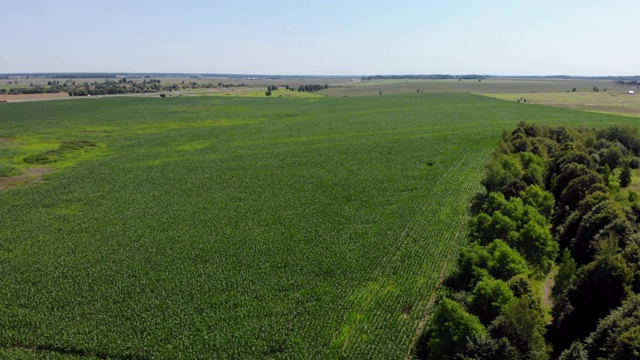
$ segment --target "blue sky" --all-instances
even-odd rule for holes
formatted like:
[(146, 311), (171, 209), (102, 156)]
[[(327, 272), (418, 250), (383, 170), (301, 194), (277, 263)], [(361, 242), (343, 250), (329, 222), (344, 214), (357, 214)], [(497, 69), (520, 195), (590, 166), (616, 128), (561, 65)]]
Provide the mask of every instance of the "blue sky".
[(0, 50), (0, 73), (25, 72), (157, 72), (338, 75), (385, 74), (467, 74), (530, 75), (640, 75), (640, 0), (581, 1), (567, 0), (514, 1), (490, 0), (356, 1), (342, 0), (304, 1), (254, 0), (170, 1), (127, 0), (91, 1), (0, 0), (0, 23), (3, 29)]

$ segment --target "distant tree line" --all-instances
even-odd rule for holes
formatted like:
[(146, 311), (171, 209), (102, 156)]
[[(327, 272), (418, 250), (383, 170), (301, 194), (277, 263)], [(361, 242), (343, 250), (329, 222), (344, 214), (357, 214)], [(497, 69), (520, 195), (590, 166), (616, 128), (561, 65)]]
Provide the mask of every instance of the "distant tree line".
[[(324, 89), (328, 89), (328, 84), (320, 85), (322, 84), (308, 84), (306, 85), (292, 86), (288, 86), (288, 90), (292, 91), (305, 92), (314, 92), (319, 91)], [(287, 88), (287, 86), (284, 87)]]
[(53, 81), (48, 81), (47, 85), (36, 85), (32, 84), (28, 87), (24, 87), (12, 88), (8, 90), (4, 89), (0, 89), (0, 94), (16, 95), (23, 94), (55, 93), (66, 92), (71, 96), (104, 95), (124, 94), (133, 93), (152, 93), (164, 91), (170, 92), (188, 89), (211, 88), (216, 88), (215, 84), (199, 84), (195, 82), (189, 82), (162, 84), (160, 79), (144, 79), (140, 82), (121, 77), (118, 81), (108, 80), (101, 82), (95, 81), (90, 83), (86, 82), (80, 84), (70, 79), (63, 82), (55, 80)]
[[(501, 143), (489, 161), (483, 184), (486, 190), (474, 206), (476, 214), (470, 224), (470, 243), (460, 251), (455, 271), (445, 280), (446, 291), (432, 316), (431, 324), (417, 344), (416, 356), (428, 359), (550, 359), (637, 359), (640, 352), (640, 288), (640, 195), (625, 188), (630, 185), (632, 169), (640, 167), (640, 135), (634, 127), (616, 126), (604, 130), (556, 128), (520, 123), (515, 130), (503, 134)], [(554, 266), (557, 270), (550, 309), (543, 303), (543, 284)]]
[[(116, 81), (110, 80), (98, 81), (79, 83), (70, 79), (63, 82), (56, 80), (48, 81), (47, 85), (36, 85), (32, 84), (28, 87), (21, 87), (6, 89), (0, 89), (0, 95), (8, 94), (10, 95), (52, 93), (68, 92), (69, 96), (106, 95), (137, 93), (169, 92), (189, 89), (212, 88), (245, 87), (244, 83), (237, 84), (217, 82), (219, 84), (200, 84), (194, 81), (187, 82), (162, 84), (161, 80), (157, 79), (143, 79), (141, 82), (126, 78), (122, 78)], [(286, 85), (284, 86), (288, 91), (309, 92), (313, 92), (329, 88), (328, 84), (309, 84), (305, 85)], [(278, 90), (278, 85), (270, 85), (267, 90), (268, 96), (274, 91)]]
[(218, 82), (218, 84), (217, 86), (221, 88), (238, 87), (244, 87), (245, 85), (244, 83), (236, 84), (238, 85), (231, 83), (226, 83)]
[[(284, 88), (289, 91), (306, 92), (314, 92), (325, 89), (328, 89), (328, 84), (309, 84), (305, 85), (300, 85), (296, 86), (290, 85), (284, 85)], [(272, 91), (278, 91), (278, 86), (272, 85), (267, 87), (266, 96), (271, 96)]]
[(621, 80), (614, 80), (613, 83), (617, 85), (632, 86), (639, 86), (640, 84), (640, 80), (627, 80), (629, 81)]
[(459, 75), (433, 74), (428, 75), (385, 75), (365, 76), (360, 79), (364, 81), (371, 80), (377, 80), (400, 79), (412, 80), (419, 79), (431, 79), (435, 80), (458, 79), (467, 79), (472, 80), (485, 79), (487, 76), (477, 75)]

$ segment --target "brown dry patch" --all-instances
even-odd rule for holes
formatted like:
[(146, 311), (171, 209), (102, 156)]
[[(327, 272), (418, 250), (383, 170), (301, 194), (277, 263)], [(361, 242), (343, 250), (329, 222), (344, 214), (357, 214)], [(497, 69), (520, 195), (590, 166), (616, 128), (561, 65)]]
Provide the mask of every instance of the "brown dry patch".
[(19, 186), (24, 186), (34, 184), (42, 181), (42, 175), (54, 171), (50, 168), (42, 167), (40, 168), (33, 168), (25, 170), (22, 174), (10, 177), (6, 177), (0, 178), (0, 190), (10, 189)]
[(6, 145), (11, 142), (12, 142), (12, 139), (7, 137), (0, 137), (0, 146)]
[(7, 95), (0, 95), (0, 100), (8, 100), (9, 102), (16, 101), (44, 100), (57, 99), (65, 98), (69, 98), (68, 93), (55, 93), (33, 94)]
[(402, 310), (402, 315), (403, 319), (407, 319), (411, 314), (413, 310), (412, 306), (409, 305), (409, 306), (404, 307)]

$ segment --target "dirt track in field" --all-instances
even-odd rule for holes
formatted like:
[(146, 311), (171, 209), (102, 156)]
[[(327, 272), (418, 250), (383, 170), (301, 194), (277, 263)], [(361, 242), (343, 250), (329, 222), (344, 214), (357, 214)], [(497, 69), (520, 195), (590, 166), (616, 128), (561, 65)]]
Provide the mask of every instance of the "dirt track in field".
[(42, 181), (42, 175), (52, 171), (52, 169), (44, 167), (40, 168), (33, 168), (25, 170), (22, 174), (14, 176), (8, 177), (0, 177), (0, 190), (4, 190), (18, 186), (34, 184)]

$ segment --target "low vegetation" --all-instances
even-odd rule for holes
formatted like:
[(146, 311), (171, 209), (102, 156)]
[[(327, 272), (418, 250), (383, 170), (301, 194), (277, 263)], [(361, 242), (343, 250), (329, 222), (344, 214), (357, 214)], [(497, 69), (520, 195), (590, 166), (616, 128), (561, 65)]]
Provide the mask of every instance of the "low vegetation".
[[(478, 213), (470, 224), (470, 242), (458, 256), (456, 269), (447, 280), (448, 290), (434, 314), (431, 326), (419, 344), (416, 354), (427, 359), (549, 359), (553, 353), (563, 359), (628, 359), (637, 357), (640, 347), (637, 294), (640, 290), (640, 250), (639, 233), (640, 198), (636, 192), (624, 190), (630, 184), (631, 168), (640, 166), (640, 134), (635, 127), (616, 126), (600, 130), (582, 128), (546, 127), (522, 122), (513, 132), (503, 134), (502, 141), (489, 162), (483, 183), (487, 192), (477, 203)], [(553, 289), (552, 308), (546, 308), (548, 276), (557, 259), (556, 285)]]
[[(0, 88), (0, 95), (18, 95), (52, 93), (66, 93), (70, 96), (93, 96), (127, 94), (137, 94), (180, 91), (190, 91), (200, 89), (210, 89), (245, 88), (245, 83), (236, 84), (219, 82), (216, 84), (209, 82), (185, 81), (177, 82), (170, 79), (163, 83), (160, 79), (146, 78), (141, 81), (132, 79), (121, 78), (117, 80), (106, 79), (101, 82), (96, 81), (90, 82), (86, 81), (81, 83), (71, 79), (63, 81), (57, 80), (51, 80), (46, 83), (31, 83), (27, 86), (17, 86), (5, 88)], [(305, 92), (314, 92), (329, 88), (328, 84), (303, 84), (294, 85), (282, 84), (280, 87), (290, 91)], [(267, 90), (268, 96), (274, 91), (278, 90), (278, 85), (268, 85)], [(9, 85), (13, 82), (8, 81)]]
[(94, 142), (83, 140), (78, 141), (65, 141), (60, 144), (57, 149), (47, 151), (27, 156), (22, 160), (26, 163), (33, 164), (48, 164), (60, 161), (69, 155), (82, 150), (88, 147), (95, 147), (99, 145)]

